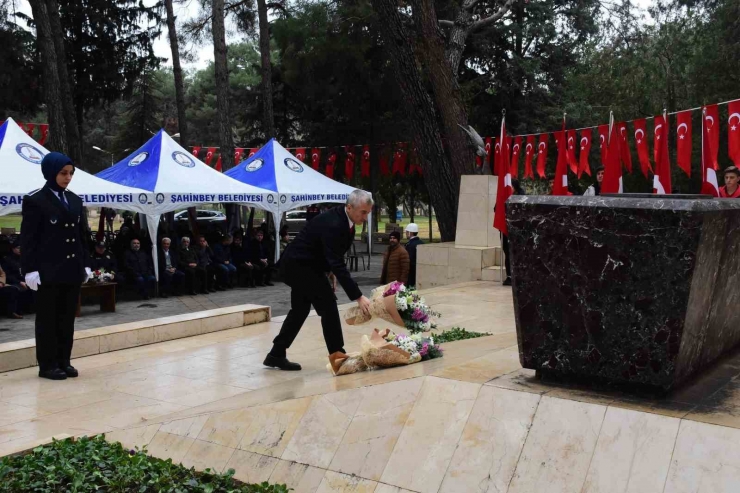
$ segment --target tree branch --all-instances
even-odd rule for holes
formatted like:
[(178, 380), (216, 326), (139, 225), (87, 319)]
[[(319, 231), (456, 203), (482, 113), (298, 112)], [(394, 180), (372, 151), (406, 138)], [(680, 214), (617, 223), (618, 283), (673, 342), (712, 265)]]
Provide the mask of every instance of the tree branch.
[(499, 20), (510, 10), (514, 0), (507, 0), (505, 4), (500, 7), (498, 11), (494, 14), (488, 17), (475, 22), (471, 26), (469, 30), (471, 33), (484, 28), (494, 23)]
[(438, 22), (439, 22), (440, 27), (453, 27), (454, 25), (454, 21), (440, 19)]

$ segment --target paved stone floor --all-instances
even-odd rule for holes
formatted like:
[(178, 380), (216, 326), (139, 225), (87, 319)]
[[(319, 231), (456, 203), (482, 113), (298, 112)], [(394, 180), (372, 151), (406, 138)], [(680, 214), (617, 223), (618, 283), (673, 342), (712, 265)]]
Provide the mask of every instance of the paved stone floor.
[[(187, 313), (250, 303), (260, 305), (271, 306), (273, 316), (286, 315), (290, 308), (290, 288), (283, 283), (275, 282), (275, 286), (252, 289), (238, 288), (206, 295), (159, 298), (148, 300), (117, 301), (116, 313), (101, 313), (97, 304), (85, 304), (82, 308), (82, 316), (76, 319), (75, 330), (81, 330)], [(35, 315), (31, 314), (19, 321), (0, 317), (0, 343), (34, 338)], [(378, 284), (381, 274), (382, 260), (381, 256), (374, 256), (368, 270), (353, 272), (353, 276), (366, 293)], [(337, 296), (340, 304), (350, 302), (343, 290), (339, 286)]]
[[(54, 435), (81, 435), (105, 432), (109, 440), (121, 441), (126, 447), (146, 446), (149, 454), (199, 469), (236, 470), (236, 477), (244, 481), (285, 483), (297, 492), (453, 493), (482, 492), (535, 493), (641, 493), (738, 492), (740, 480), (740, 352), (735, 352), (679, 390), (661, 399), (540, 381), (519, 366), (511, 292), (500, 284), (479, 282), (437, 288), (424, 292), (429, 303), (443, 314), (442, 327), (458, 326), (491, 332), (493, 336), (445, 344), (445, 357), (404, 367), (333, 377), (325, 369), (327, 358), (318, 318), (310, 317), (288, 354), (304, 366), (301, 372), (278, 372), (259, 365), (283, 317), (261, 324), (78, 359), (81, 377), (57, 383), (38, 379), (34, 368), (0, 374), (0, 455)], [(358, 350), (361, 335), (385, 323), (371, 323), (364, 326), (344, 326), (346, 349)]]

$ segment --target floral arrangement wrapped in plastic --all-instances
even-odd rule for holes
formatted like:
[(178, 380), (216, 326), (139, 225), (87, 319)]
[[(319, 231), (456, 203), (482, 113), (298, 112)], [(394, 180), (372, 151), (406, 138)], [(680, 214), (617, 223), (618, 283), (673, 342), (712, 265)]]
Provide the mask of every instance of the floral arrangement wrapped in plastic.
[(96, 283), (109, 282), (113, 280), (115, 274), (107, 272), (103, 269), (99, 269), (92, 272), (92, 276), (88, 281), (88, 283)]
[(374, 289), (371, 294), (371, 303), (369, 315), (364, 314), (356, 307), (350, 308), (346, 314), (346, 321), (351, 325), (355, 325), (365, 323), (377, 317), (405, 328), (413, 334), (429, 331), (437, 327), (431, 319), (439, 317), (439, 313), (433, 311), (425, 302), (424, 298), (417, 293), (417, 291), (406, 287), (403, 283), (394, 282)]

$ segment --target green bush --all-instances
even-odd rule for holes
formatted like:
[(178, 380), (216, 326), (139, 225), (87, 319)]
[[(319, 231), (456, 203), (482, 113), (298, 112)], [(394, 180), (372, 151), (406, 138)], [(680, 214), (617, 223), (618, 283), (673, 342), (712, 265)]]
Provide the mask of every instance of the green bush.
[(452, 329), (444, 331), (438, 334), (432, 334), (436, 344), (469, 339), (493, 335), (489, 333), (483, 333), (471, 331), (467, 331), (465, 328), (453, 327)]
[(111, 444), (105, 441), (103, 435), (92, 438), (85, 437), (74, 441), (69, 439), (42, 446), (25, 455), (3, 458), (0, 462), (0, 492), (19, 493), (27, 492), (50, 493), (68, 492), (73, 493), (91, 492), (144, 493), (164, 492), (179, 493), (193, 492), (204, 493), (286, 493), (290, 490), (284, 485), (270, 485), (266, 482), (258, 485), (248, 485), (233, 479), (234, 470), (229, 470), (226, 474), (200, 473), (172, 463), (171, 459), (163, 460), (147, 456), (145, 451), (124, 449), (120, 443)]

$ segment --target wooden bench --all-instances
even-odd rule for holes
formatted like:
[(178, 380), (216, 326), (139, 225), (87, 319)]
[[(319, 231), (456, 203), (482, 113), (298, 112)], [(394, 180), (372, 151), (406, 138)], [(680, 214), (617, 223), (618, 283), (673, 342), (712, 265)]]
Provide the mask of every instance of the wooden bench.
[(116, 312), (116, 287), (117, 283), (113, 282), (104, 282), (100, 283), (87, 283), (82, 285), (76, 311), (76, 317), (81, 317), (81, 306), (83, 296), (99, 295), (100, 299), (100, 310), (104, 312)]

